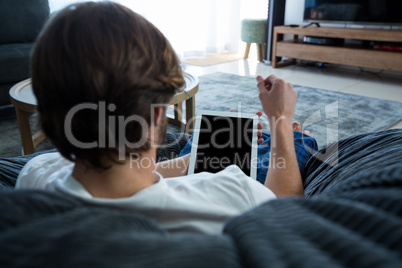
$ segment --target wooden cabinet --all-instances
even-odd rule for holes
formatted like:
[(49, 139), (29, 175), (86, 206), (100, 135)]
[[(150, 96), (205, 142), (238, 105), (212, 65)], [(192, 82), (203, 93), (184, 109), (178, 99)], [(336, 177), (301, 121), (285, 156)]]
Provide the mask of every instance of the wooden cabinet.
[[(398, 51), (385, 51), (354, 44), (350, 44), (346, 41), (344, 45), (334, 46), (336, 45), (322, 45), (308, 44), (303, 42), (303, 36), (331, 38), (337, 38), (360, 41), (402, 42), (402, 30), (388, 30), (358, 29), (325, 27), (318, 27), (312, 26), (308, 28), (304, 28), (298, 27), (294, 28), (283, 26), (278, 26), (274, 28), (274, 34), (272, 60), (273, 69), (295, 63), (295, 59), (309, 60), (314, 61), (346, 65), (402, 71), (402, 52)], [(293, 38), (287, 40), (279, 41), (278, 35), (284, 34), (293, 35)], [(279, 62), (277, 57), (285, 57), (293, 59), (285, 62)]]

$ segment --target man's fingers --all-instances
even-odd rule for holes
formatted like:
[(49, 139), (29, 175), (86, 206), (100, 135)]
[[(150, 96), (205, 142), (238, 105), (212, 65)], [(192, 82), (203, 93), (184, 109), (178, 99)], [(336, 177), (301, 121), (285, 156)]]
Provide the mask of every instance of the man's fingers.
[(260, 93), (265, 92), (271, 90), (272, 86), (270, 82), (268, 82), (266, 78), (265, 81), (261, 76), (257, 76), (257, 80), (258, 82), (257, 86), (259, 89)]
[(263, 138), (259, 138), (257, 142), (258, 145), (262, 144), (264, 141), (264, 139)]
[(261, 117), (263, 113), (262, 111), (258, 111), (256, 114), (259, 116), (257, 117)]
[(263, 124), (262, 123), (258, 123), (257, 126), (257, 127), (259, 130), (263, 128)]
[(271, 75), (265, 79), (265, 82), (268, 83), (272, 84), (276, 81), (278, 80), (278, 76), (277, 78), (275, 75)]
[(277, 80), (281, 80), (282, 83), (284, 81), (280, 79), (278, 79), (275, 75), (271, 75), (264, 80), (261, 76), (257, 76), (257, 80), (258, 82), (257, 87), (259, 88), (260, 94), (271, 90), (273, 85)]
[(259, 74), (256, 78), (257, 81), (259, 82), (264, 81), (264, 78), (261, 76)]
[(230, 112), (234, 112), (234, 109), (230, 109)]
[(261, 76), (257, 76), (257, 80), (258, 82), (257, 86), (260, 92), (261, 93), (265, 91), (266, 91), (266, 84), (264, 80)]

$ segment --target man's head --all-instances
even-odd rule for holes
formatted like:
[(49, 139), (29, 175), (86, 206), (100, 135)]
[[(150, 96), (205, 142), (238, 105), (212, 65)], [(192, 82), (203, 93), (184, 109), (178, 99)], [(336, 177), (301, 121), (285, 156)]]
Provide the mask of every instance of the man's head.
[[(150, 149), (149, 134), (150, 126), (161, 124), (163, 130), (164, 109), (155, 109), (155, 104), (167, 104), (176, 91), (184, 82), (178, 58), (166, 38), (146, 19), (119, 4), (108, 2), (94, 3), (92, 2), (72, 5), (62, 10), (50, 19), (39, 36), (32, 56), (32, 87), (37, 98), (41, 128), (63, 155), (70, 160), (81, 159), (97, 167), (102, 167), (101, 157), (116, 155), (119, 149), (127, 153), (140, 153)], [(140, 142), (133, 148), (125, 145), (143, 141), (147, 142)], [(150, 117), (155, 113), (158, 120)], [(122, 143), (122, 136), (127, 143)]]

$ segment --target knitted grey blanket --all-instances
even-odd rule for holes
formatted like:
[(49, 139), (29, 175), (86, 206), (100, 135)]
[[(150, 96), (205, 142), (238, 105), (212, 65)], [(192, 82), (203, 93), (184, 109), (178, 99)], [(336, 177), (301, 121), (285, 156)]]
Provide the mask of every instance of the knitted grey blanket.
[(308, 173), (304, 182), (306, 198), (282, 198), (268, 202), (240, 216), (228, 221), (222, 235), (168, 234), (151, 220), (138, 214), (85, 205), (74, 199), (43, 191), (27, 191), (7, 189), (0, 191), (0, 267), (222, 267), (402, 267), (402, 130), (391, 130), (350, 137), (339, 142), (338, 147), (331, 145), (321, 151), (325, 158), (311, 158), (307, 166)]

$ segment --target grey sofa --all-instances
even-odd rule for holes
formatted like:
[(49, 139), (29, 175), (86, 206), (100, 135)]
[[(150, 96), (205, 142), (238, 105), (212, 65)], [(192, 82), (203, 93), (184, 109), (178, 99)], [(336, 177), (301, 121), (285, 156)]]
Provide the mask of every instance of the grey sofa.
[(13, 85), (30, 76), (30, 55), (36, 38), (49, 15), (49, 5), (48, 0), (0, 0), (0, 106), (5, 105), (10, 103), (9, 90)]
[[(12, 190), (18, 172), (31, 156), (18, 157), (0, 160), (0, 189), (0, 225), (0, 267), (220, 267), (318, 267), (402, 267), (402, 130), (391, 130), (354, 136), (323, 148), (320, 153), (327, 151), (327, 158), (323, 161), (313, 157), (308, 161), (304, 180), (305, 198), (282, 198), (268, 202), (227, 222), (221, 235), (169, 234), (150, 219), (139, 214), (91, 206), (74, 199), (48, 192), (28, 190)], [(180, 145), (170, 151), (178, 153)], [(337, 165), (333, 165), (336, 159), (340, 160)]]

